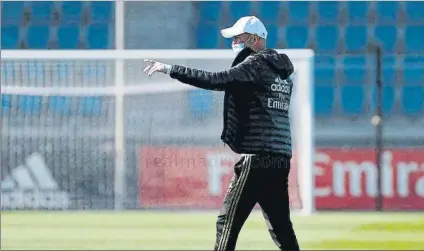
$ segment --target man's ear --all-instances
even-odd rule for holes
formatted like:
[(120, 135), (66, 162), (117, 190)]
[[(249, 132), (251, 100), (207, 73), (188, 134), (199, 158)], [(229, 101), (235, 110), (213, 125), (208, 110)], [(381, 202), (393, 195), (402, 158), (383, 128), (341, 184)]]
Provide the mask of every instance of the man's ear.
[(255, 35), (254, 35), (252, 43), (252, 48), (256, 46), (259, 42), (259, 37)]

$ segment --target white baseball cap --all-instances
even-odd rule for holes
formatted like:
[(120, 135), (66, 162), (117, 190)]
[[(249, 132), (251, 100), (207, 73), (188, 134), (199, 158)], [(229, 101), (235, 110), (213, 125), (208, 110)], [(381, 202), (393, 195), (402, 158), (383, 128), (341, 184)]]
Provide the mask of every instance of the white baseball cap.
[(253, 16), (247, 16), (241, 18), (231, 27), (221, 30), (221, 33), (223, 37), (227, 38), (231, 38), (238, 35), (245, 33), (250, 33), (248, 34), (256, 35), (266, 40), (268, 33), (264, 25), (257, 17)]

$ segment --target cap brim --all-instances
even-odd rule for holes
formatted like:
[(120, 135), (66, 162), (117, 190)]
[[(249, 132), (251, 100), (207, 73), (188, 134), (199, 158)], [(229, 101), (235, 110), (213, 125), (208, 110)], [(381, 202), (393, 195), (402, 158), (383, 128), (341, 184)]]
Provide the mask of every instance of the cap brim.
[(238, 35), (242, 34), (244, 32), (240, 32), (240, 31), (233, 28), (234, 27), (229, 27), (231, 28), (228, 28), (221, 30), (221, 35), (225, 38), (231, 38)]

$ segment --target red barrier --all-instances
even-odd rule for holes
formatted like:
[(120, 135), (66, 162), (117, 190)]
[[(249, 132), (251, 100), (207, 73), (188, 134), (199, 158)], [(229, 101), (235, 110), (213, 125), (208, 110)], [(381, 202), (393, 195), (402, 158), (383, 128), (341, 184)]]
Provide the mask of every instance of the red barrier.
[[(141, 148), (140, 163), (140, 200), (142, 205), (148, 207), (169, 207), (214, 208), (219, 208), (229, 182), (233, 173), (233, 165), (240, 157), (225, 149), (191, 148), (153, 148)], [(315, 196), (317, 209), (374, 209), (377, 191), (377, 168), (375, 162), (375, 150), (353, 150), (323, 149), (316, 152), (315, 179)], [(424, 151), (393, 150), (384, 152), (383, 183), (383, 208), (396, 210), (407, 209), (424, 210)], [(299, 208), (301, 201), (299, 195), (301, 187), (298, 182), (297, 170), (293, 164), (289, 183), (292, 208)]]

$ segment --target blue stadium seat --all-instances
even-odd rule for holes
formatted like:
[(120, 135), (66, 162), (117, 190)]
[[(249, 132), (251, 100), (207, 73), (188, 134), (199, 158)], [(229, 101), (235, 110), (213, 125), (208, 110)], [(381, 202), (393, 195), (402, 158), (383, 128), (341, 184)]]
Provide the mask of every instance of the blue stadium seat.
[(60, 62), (62, 63), (56, 65), (52, 70), (52, 77), (60, 81), (67, 81), (65, 80), (71, 78), (72, 71), (68, 69), (72, 68), (72, 64), (64, 62)]
[(317, 84), (316, 86), (315, 84), (315, 90), (314, 94), (315, 94), (314, 100), (315, 106), (315, 114), (318, 116), (326, 116), (330, 115), (333, 111), (334, 103), (335, 87), (332, 85), (321, 85)]
[(29, 50), (30, 49), (47, 49), (49, 40), (50, 40), (50, 27), (46, 25), (33, 25), (28, 27), (27, 38), (27, 42)]
[(414, 116), (422, 114), (424, 110), (424, 86), (422, 85), (411, 85), (409, 86), (404, 86), (403, 89), (402, 100), (402, 104), (403, 110), (406, 115), (409, 115)]
[(222, 6), (220, 1), (202, 1), (198, 2), (198, 15), (201, 23), (202, 22), (211, 22), (218, 23), (221, 17), (222, 9), (221, 11)]
[(1, 21), (2, 25), (17, 24), (15, 25), (20, 24), (20, 22), (23, 16), (24, 2), (22, 1), (10, 1), (4, 2), (6, 1), (1, 1)]
[(30, 62), (21, 68), (22, 71), (26, 71), (22, 74), (25, 74), (27, 78), (28, 85), (32, 85), (42, 83), (45, 81), (45, 63), (38, 61), (32, 61), (34, 62)]
[(267, 39), (267, 47), (270, 48), (276, 48), (278, 47), (279, 37), (279, 30), (278, 26), (270, 24), (271, 25), (267, 25), (268, 36)]
[(52, 17), (52, 14), (54, 6), (54, 2), (50, 1), (33, 1), (35, 2), (30, 2), (31, 4), (31, 22), (34, 24), (42, 23), (47, 24), (49, 23)]
[(343, 73), (344, 71), (344, 77), (343, 84), (350, 84), (365, 85), (366, 83), (366, 70), (367, 72), (366, 63), (366, 58), (362, 56), (348, 56), (344, 58), (344, 68)]
[(202, 90), (191, 90), (187, 92), (189, 102), (189, 106), (190, 112), (193, 117), (197, 119), (202, 119), (210, 113), (212, 109), (212, 101), (213, 97), (211, 92), (210, 91)]
[(366, 24), (368, 21), (369, 7), (369, 3), (371, 2), (361, 1), (348, 1), (346, 2), (347, 6), (347, 11), (348, 23), (353, 24)]
[(419, 25), (407, 26), (406, 29), (405, 44), (406, 42), (406, 51), (411, 53), (416, 52), (421, 52), (421, 54), (424, 50), (424, 42), (423, 44), (424, 38), (424, 24)]
[(314, 59), (316, 67), (315, 70), (315, 83), (318, 85), (334, 85), (335, 83), (335, 72), (336, 74), (335, 60), (333, 56), (326, 56), (317, 55)]
[(71, 23), (78, 23), (81, 21), (83, 10), (83, 2), (79, 1), (64, 1), (63, 3), (62, 1), (61, 14), (61, 21), (68, 24)]
[[(382, 108), (383, 114), (388, 115), (394, 112), (395, 104), (395, 87), (394, 85), (390, 85), (384, 84), (382, 90)], [(373, 89), (372, 98), (372, 102), (373, 110), (376, 111), (378, 103), (377, 102), (377, 98), (378, 94), (377, 90), (378, 90), (375, 86)]]
[(396, 67), (397, 55), (395, 54), (390, 55), (390, 54), (388, 55), (384, 55), (382, 58), (382, 64), (383, 68), (386, 67), (394, 68)]
[(40, 96), (30, 96), (22, 95), (24, 96), (19, 96), (18, 98), (19, 112), (30, 113), (34, 115), (35, 115), (40, 113), (42, 108), (42, 97)]
[(58, 27), (57, 34), (57, 41), (59, 49), (78, 49), (79, 45), (79, 25), (73, 24), (70, 24), (66, 25), (62, 25)]
[(367, 31), (367, 27), (364, 25), (350, 25), (352, 26), (347, 26), (345, 32), (345, 43), (346, 49), (350, 52), (356, 52), (361, 51), (366, 49), (367, 45), (367, 37), (368, 39)]
[[(203, 49), (210, 49), (217, 48), (219, 44), (218, 39), (220, 35), (220, 31), (219, 27), (215, 24), (209, 24), (199, 23), (196, 30), (196, 48)], [(226, 39), (226, 43), (227, 42), (231, 44), (231, 39)]]
[(9, 111), (11, 109), (12, 105), (12, 97), (13, 96), (9, 95), (2, 94), (1, 97), (1, 107), (2, 111)]
[(424, 57), (422, 56), (408, 56), (410, 57), (405, 57), (404, 61), (403, 72), (403, 76), (404, 84), (407, 85), (413, 85), (420, 84), (424, 85)]
[(18, 26), (10, 25), (2, 25), (1, 28), (1, 48), (4, 49), (17, 49), (19, 46), (19, 28)]
[(379, 1), (375, 2), (375, 14), (377, 23), (389, 23), (391, 24), (396, 23), (398, 10), (400, 9), (400, 6), (399, 6), (397, 1)]
[(71, 98), (62, 96), (52, 96), (49, 98), (48, 105), (48, 109), (53, 112), (63, 114), (70, 114), (71, 108)]
[(112, 17), (112, 11), (114, 3), (113, 1), (94, 1), (96, 2), (91, 2), (90, 15), (91, 24), (92, 23), (96, 23), (107, 22), (111, 21)]
[(333, 68), (329, 66), (325, 67), (317, 67), (315, 70), (315, 83), (318, 85), (326, 85), (333, 84), (335, 81), (335, 72), (334, 68)]
[(424, 20), (424, 2), (422, 1), (407, 1), (405, 2), (406, 6), (406, 16), (408, 20), (409, 23), (414, 22), (423, 22)]
[(2, 62), (1, 61), (0, 68), (0, 89), (2, 84), (7, 84), (8, 82), (9, 81), (14, 79), (15, 75), (14, 72), (15, 74), (15, 63), (12, 61), (8, 61), (10, 60)]
[(323, 65), (328, 66), (326, 65), (334, 66), (336, 57), (334, 55), (322, 54), (316, 54), (314, 58), (315, 63), (318, 67)]
[[(224, 39), (223, 42), (224, 49), (227, 49), (232, 47), (232, 39)], [(220, 46), (220, 43), (218, 41), (218, 36), (219, 38), (220, 34), (217, 34), (216, 37), (216, 41), (217, 41), (215, 46), (211, 48), (220, 48), (219, 44)], [(216, 43), (211, 43), (211, 45), (215, 44)], [(219, 32), (218, 30), (217, 32)]]
[(286, 32), (286, 36), (285, 36), (288, 48), (306, 48), (308, 44), (308, 27), (306, 26), (288, 26)]
[[(393, 85), (398, 83), (397, 80), (396, 69), (393, 67), (382, 68), (382, 80), (384, 85)], [(375, 82), (374, 80), (373, 84)]]
[[(398, 74), (398, 67), (396, 63), (396, 60), (397, 56), (393, 55), (394, 56), (391, 55), (387, 56), (383, 56), (382, 61), (382, 81), (383, 85), (394, 85), (401, 84)], [(377, 64), (373, 61), (377, 58), (373, 57), (372, 60), (371, 64), (369, 67), (370, 81), (372, 81), (367, 84), (375, 85), (377, 77), (376, 66)]]
[(258, 4), (259, 18), (263, 21), (267, 23), (277, 24), (279, 19), (282, 12), (282, 6), (281, 2), (275, 1), (259, 1)]
[(232, 23), (233, 23), (240, 18), (244, 16), (246, 16), (253, 15), (251, 7), (251, 2), (249, 1), (231, 1), (230, 3), (229, 1), (230, 14), (230, 18)]
[(109, 28), (108, 24), (92, 24), (88, 26), (87, 31), (87, 48), (92, 49), (108, 49), (109, 47)]
[(340, 13), (339, 8), (339, 2), (333, 1), (323, 1), (321, 2), (317, 2), (317, 7), (319, 18), (319, 22), (325, 22), (333, 24), (338, 22), (339, 14)]
[(80, 114), (84, 116), (87, 116), (100, 115), (100, 114), (102, 110), (102, 98), (100, 97), (84, 97), (80, 99), (79, 108)]
[(318, 26), (317, 25), (315, 38), (316, 42), (316, 49), (325, 52), (323, 51), (329, 52), (333, 52), (337, 50), (338, 40), (339, 42), (338, 26), (332, 25), (324, 25), (322, 26)]
[(360, 115), (364, 110), (365, 95), (364, 90), (364, 86), (358, 85), (342, 85), (341, 94), (342, 107), (342, 111), (347, 115)]
[(397, 34), (397, 26), (383, 25), (381, 26), (377, 26), (374, 31), (376, 38), (376, 39), (382, 46), (384, 51), (389, 52), (393, 52), (396, 50)]
[(86, 65), (85, 63), (82, 69), (82, 75), (83, 79), (89, 82), (98, 82), (103, 80), (101, 79), (107, 79), (108, 75), (107, 73), (109, 68), (106, 64), (100, 65), (90, 65), (90, 63), (87, 63)]
[(287, 15), (287, 20), (289, 24), (297, 25), (302, 24), (307, 24), (309, 21), (310, 7), (309, 2), (304, 2), (290, 1), (288, 2), (287, 3), (287, 10), (285, 14), (283, 15)]

